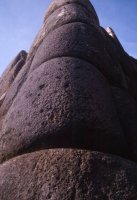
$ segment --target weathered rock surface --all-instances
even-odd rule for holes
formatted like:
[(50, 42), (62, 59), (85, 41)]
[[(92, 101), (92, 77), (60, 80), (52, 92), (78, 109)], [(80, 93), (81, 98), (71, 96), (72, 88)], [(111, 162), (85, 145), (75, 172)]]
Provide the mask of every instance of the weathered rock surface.
[(99, 25), (99, 21), (98, 17), (94, 8), (90, 2), (89, 0), (84, 0), (86, 1), (80, 0), (53, 0), (48, 9), (45, 16), (45, 19), (49, 17), (53, 12), (64, 5), (73, 4), (75, 4), (83, 6), (85, 8), (86, 8), (88, 14), (89, 12), (89, 15), (93, 15), (95, 20), (96, 20), (96, 24)]
[[(114, 31), (109, 26), (106, 30), (100, 26), (97, 15), (91, 3), (87, 0), (53, 0), (45, 16), (43, 25), (36, 37), (28, 53), (21, 51), (19, 54), (9, 66), (0, 79), (0, 195), (0, 199), (5, 200), (13, 199), (28, 200), (42, 200), (46, 199), (71, 200), (83, 200), (96, 199), (113, 200), (118, 199), (122, 200), (137, 199), (137, 166), (135, 163), (137, 160), (137, 60), (129, 56), (124, 50)], [(107, 155), (106, 153), (113, 154), (121, 156), (121, 158), (113, 155)], [(68, 149), (59, 149), (56, 148), (70, 148)], [(129, 159), (125, 161), (122, 157)]]
[(0, 79), (0, 107), (2, 103), (8, 90), (9, 90), (14, 81), (20, 70), (21, 70), (25, 63), (26, 62), (27, 54), (26, 52), (22, 50), (9, 65), (2, 75), (2, 77)]
[(56, 149), (54, 150), (46, 150), (20, 156), (6, 162), (0, 166), (0, 185), (1, 191), (0, 195), (2, 200), (20, 199), (25, 200), (68, 200), (85, 200), (89, 199), (105, 200), (109, 199), (114, 200), (122, 199), (123, 200), (133, 200), (137, 199), (137, 165), (134, 163), (115, 156), (105, 154), (97, 152), (78, 150)]
[[(72, 147), (96, 149), (102, 151), (114, 153), (123, 155), (126, 151), (126, 144), (123, 132), (117, 119), (117, 114), (114, 108), (108, 85), (105, 79), (95, 67), (88, 63), (79, 59), (67, 57), (69, 58), (59, 58), (53, 59), (43, 64), (31, 73), (18, 94), (9, 111), (5, 118), (1, 138), (0, 158), (5, 159), (21, 151), (26, 151), (26, 149), (34, 148), (65, 147)], [(98, 139), (99, 136), (100, 142)]]
[[(43, 25), (41, 29), (37, 35), (34, 41), (30, 50), (28, 58), (29, 57), (33, 57), (36, 51), (36, 50), (45, 37), (49, 34), (48, 33), (63, 25), (70, 23), (77, 22), (82, 22), (86, 24), (93, 25), (91, 24), (99, 25), (99, 24), (98, 18), (93, 7), (88, 2), (89, 6), (82, 1), (76, 1), (72, 0), (74, 1), (53, 1), (53, 2), (48, 10), (48, 11), (45, 17)], [(91, 12), (86, 10), (88, 9), (87, 8), (93, 11)], [(84, 6), (85, 4), (86, 6), (86, 7)]]

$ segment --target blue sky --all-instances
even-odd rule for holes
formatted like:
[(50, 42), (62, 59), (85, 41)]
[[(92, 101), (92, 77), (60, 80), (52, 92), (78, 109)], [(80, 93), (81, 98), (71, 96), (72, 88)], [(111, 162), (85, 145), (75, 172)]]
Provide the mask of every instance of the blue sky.
[[(35, 36), (41, 26), (44, 15), (47, 8), (51, 1), (52, 0), (0, 0), (0, 75), (9, 63), (16, 55), (19, 51), (23, 49), (28, 51)], [(126, 51), (131, 55), (137, 58), (137, 0), (91, 0), (91, 1), (95, 8), (99, 17), (101, 25), (105, 27), (109, 26), (113, 28), (121, 42)]]

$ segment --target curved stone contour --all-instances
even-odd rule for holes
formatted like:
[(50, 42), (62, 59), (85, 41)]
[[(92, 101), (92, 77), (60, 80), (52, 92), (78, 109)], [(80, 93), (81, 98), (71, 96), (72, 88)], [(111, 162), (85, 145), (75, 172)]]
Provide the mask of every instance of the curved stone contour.
[(9, 65), (0, 78), (0, 106), (2, 102), (2, 98), (3, 100), (4, 98), (6, 94), (6, 93), (9, 89), (13, 83), (20, 70), (21, 70), (25, 63), (26, 62), (27, 54), (26, 52), (22, 50), (22, 51), (18, 53), (18, 54), (14, 59)]
[(125, 148), (125, 140), (115, 111), (113, 105), (109, 89), (106, 81), (102, 75), (98, 71), (95, 67), (88, 63), (79, 59), (67, 57), (69, 58), (59, 58), (53, 59), (40, 66), (31, 73), (18, 94), (4, 121), (3, 130), (1, 137), (0, 159), (5, 159), (27, 149), (58, 147), (72, 147), (92, 149), (119, 154), (119, 153), (124, 154)]
[(93, 199), (102, 200), (108, 200), (110, 199), (115, 200), (120, 199), (122, 200), (137, 199), (137, 165), (132, 162), (123, 159), (118, 157), (97, 152), (94, 152), (78, 150), (57, 149), (55, 150), (46, 150), (24, 155), (13, 159), (6, 162), (0, 166), (0, 198), (3, 200), (19, 199), (24, 200), (67, 200), (88, 200)]
[[(15, 199), (26, 200), (43, 200), (47, 199), (69, 200), (110, 199), (114, 200), (120, 199), (122, 200), (137, 199), (137, 167), (135, 163), (137, 158), (137, 60), (129, 56), (124, 50), (114, 32), (111, 28), (105, 29), (101, 27), (96, 13), (89, 0), (53, 0), (45, 16), (43, 25), (36, 37), (28, 54), (22, 50), (11, 64), (0, 79), (0, 194), (0, 199), (5, 200)], [(133, 161), (133, 162), (111, 155), (104, 154), (109, 153), (125, 157)], [(104, 153), (90, 152), (95, 151), (105, 152)], [(56, 149), (58, 148), (70, 148), (68, 149)]]
[(86, 1), (80, 0), (53, 0), (48, 9), (46, 13), (45, 18), (46, 19), (55, 11), (59, 8), (65, 5), (76, 3), (77, 5), (81, 5), (82, 7), (86, 8), (86, 9), (90, 16), (91, 13), (93, 15), (95, 20), (96, 20), (96, 24), (99, 25), (99, 21), (98, 17), (94, 8), (90, 2), (89, 0), (84, 0)]
[[(99, 25), (98, 18), (90, 4), (92, 12), (88, 12), (86, 9), (90, 7), (83, 7), (83, 5), (84, 1), (76, 1), (72, 0), (74, 1), (68, 1), (69, 2), (71, 2), (68, 4), (67, 1), (61, 1), (57, 1), (56, 3), (61, 5), (56, 6), (56, 10), (55, 8), (55, 1), (53, 1), (51, 8), (49, 8), (47, 12), (48, 16), (45, 17), (43, 25), (41, 29), (37, 35), (34, 41), (30, 50), (28, 58), (29, 57), (31, 57), (36, 51), (36, 50), (45, 37), (52, 31), (57, 28), (63, 25), (74, 22), (82, 22), (88, 24), (92, 24)], [(80, 2), (82, 3), (77, 3)], [(54, 12), (53, 10), (54, 7)]]

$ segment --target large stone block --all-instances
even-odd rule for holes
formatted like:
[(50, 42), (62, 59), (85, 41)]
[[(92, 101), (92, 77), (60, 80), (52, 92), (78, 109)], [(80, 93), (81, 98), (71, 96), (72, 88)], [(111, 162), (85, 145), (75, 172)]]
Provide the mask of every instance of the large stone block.
[(125, 139), (113, 104), (109, 87), (105, 79), (97, 69), (92, 65), (80, 59), (66, 57), (62, 58), (56, 58), (44, 63), (32, 72), (29, 75), (16, 97), (5, 118), (0, 135), (0, 155), (1, 160), (32, 149), (63, 147), (71, 147), (97, 150), (119, 154), (124, 155), (126, 151)]
[(134, 163), (127, 160), (122, 159), (122, 158), (97, 152), (85, 151), (79, 150), (58, 149), (54, 150), (48, 150), (36, 152), (17, 157), (6, 162), (0, 166), (0, 199), (3, 200), (19, 199), (22, 200), (54, 200), (89, 200), (93, 199), (102, 200), (133, 200), (137, 199), (137, 165)]
[(90, 14), (94, 15), (94, 17), (96, 20), (96, 24), (99, 25), (99, 21), (98, 17), (94, 8), (90, 2), (89, 0), (83, 0), (85, 1), (81, 0), (53, 0), (48, 9), (46, 13), (45, 18), (46, 19), (56, 10), (61, 7), (65, 5), (72, 4), (74, 3), (78, 5), (78, 4), (84, 7), (85, 9), (86, 7), (87, 12)]
[(83, 59), (97, 65), (102, 65), (102, 68), (106, 66), (107, 59), (105, 60), (106, 55), (105, 48), (105, 43), (100, 29), (94, 26), (89, 26), (85, 23), (75, 22), (76, 23), (67, 24), (63, 26), (60, 27), (52, 32), (46, 37), (45, 38), (39, 47), (37, 51), (33, 60), (31, 68), (32, 70), (34, 69), (44, 62), (53, 58), (62, 57), (74, 57)]

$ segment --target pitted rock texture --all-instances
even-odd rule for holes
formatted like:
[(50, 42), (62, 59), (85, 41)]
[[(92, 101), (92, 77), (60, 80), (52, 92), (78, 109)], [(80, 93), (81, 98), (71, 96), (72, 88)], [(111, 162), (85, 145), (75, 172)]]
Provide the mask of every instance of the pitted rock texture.
[[(1, 135), (1, 139), (0, 158), (4, 160), (4, 156), (10, 157), (19, 152), (29, 148), (38, 148), (41, 146), (42, 148), (57, 147), (71, 147), (97, 149), (101, 151), (109, 152), (119, 154), (119, 153), (124, 154), (126, 150), (126, 144), (123, 132), (117, 119), (117, 114), (115, 111), (111, 94), (108, 84), (105, 79), (95, 67), (88, 63), (79, 59), (66, 57), (67, 58), (59, 58), (53, 59), (43, 64), (32, 72), (24, 84), (8, 113), (4, 120), (3, 131)], [(99, 136), (100, 142), (98, 139)]]
[[(109, 26), (106, 30), (100, 26), (98, 18), (94, 8), (88, 0), (53, 0), (45, 16), (42, 28), (37, 35), (28, 53), (21, 51), (4, 73), (0, 80), (0, 181), (0, 199), (4, 200), (13, 199), (29, 200), (42, 199), (75, 200), (104, 199), (120, 199), (122, 200), (137, 199), (136, 186), (136, 175), (137, 147), (137, 60), (129, 56), (124, 50), (114, 31)], [(56, 167), (60, 171), (56, 173), (62, 178), (57, 179), (51, 166)], [(73, 173), (66, 176), (66, 169), (72, 168)], [(107, 157), (106, 153), (118, 155), (129, 160), (127, 160), (111, 155)], [(85, 168), (82, 168), (77, 164), (82, 161), (79, 159), (83, 159)], [(57, 148), (80, 149), (78, 150), (57, 150)], [(99, 151), (103, 153), (93, 153), (90, 151)], [(80, 174), (86, 178), (82, 179)], [(41, 171), (37, 170), (38, 165)], [(51, 171), (47, 171), (50, 166)], [(66, 178), (68, 184), (65, 184)]]
[(78, 150), (58, 149), (53, 150), (45, 150), (17, 157), (13, 159), (6, 162), (0, 166), (0, 185), (1, 191), (0, 196), (2, 200), (20, 199), (23, 200), (87, 200), (93, 199), (102, 200), (116, 200), (120, 199), (125, 200), (133, 200), (137, 199), (137, 165), (134, 163), (115, 156), (105, 154), (97, 152)]
[(53, 0), (48, 9), (45, 16), (45, 19), (49, 17), (55, 10), (63, 6), (64, 5), (66, 5), (76, 3), (78, 5), (80, 5), (86, 8), (87, 12), (88, 13), (93, 15), (95, 20), (96, 20), (96, 24), (99, 25), (99, 21), (98, 17), (94, 8), (90, 2), (89, 0), (84, 0), (86, 1), (80, 0)]
[[(48, 10), (48, 11), (45, 17), (43, 25), (41, 29), (37, 35), (34, 41), (30, 50), (28, 58), (35, 54), (36, 50), (45, 37), (49, 34), (48, 33), (61, 26), (69, 23), (78, 22), (82, 22), (90, 25), (95, 24), (95, 25), (99, 25), (99, 22), (96, 14), (94, 9), (91, 5), (89, 6), (84, 7), (84, 1), (76, 1), (72, 0), (74, 1), (53, 1), (53, 2)], [(88, 13), (87, 8), (91, 10), (93, 11), (91, 12), (89, 11)]]

